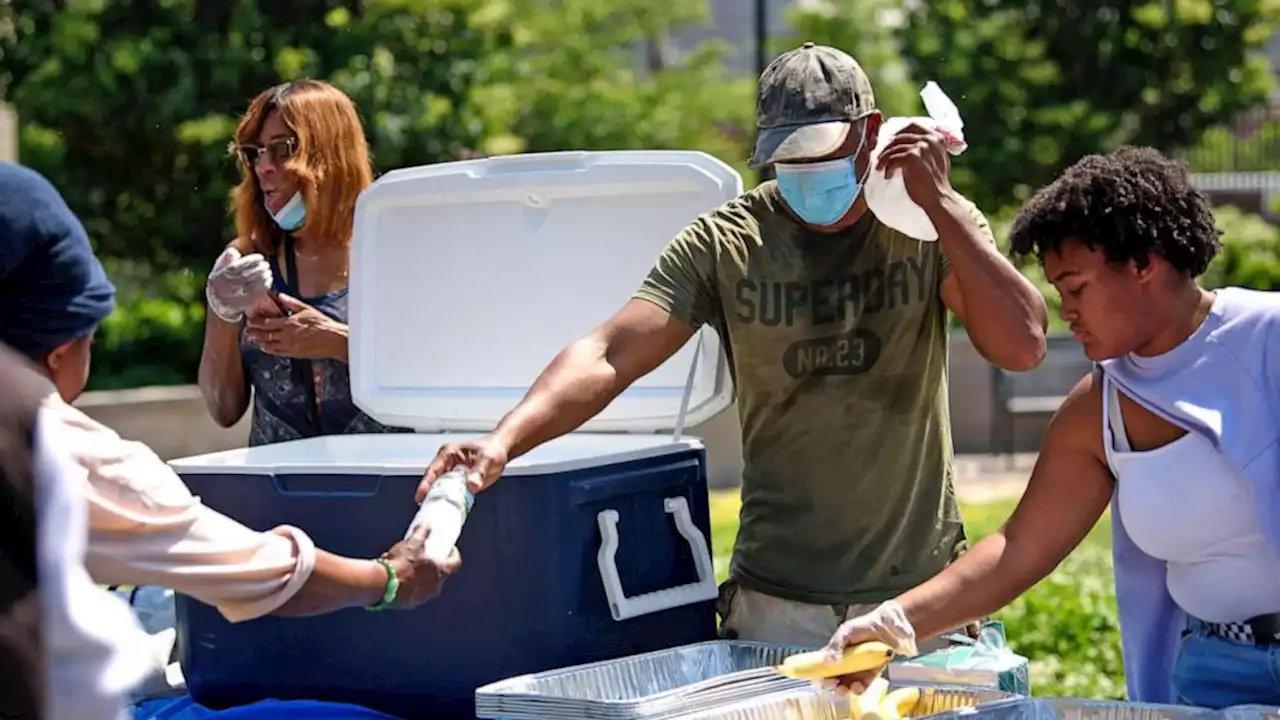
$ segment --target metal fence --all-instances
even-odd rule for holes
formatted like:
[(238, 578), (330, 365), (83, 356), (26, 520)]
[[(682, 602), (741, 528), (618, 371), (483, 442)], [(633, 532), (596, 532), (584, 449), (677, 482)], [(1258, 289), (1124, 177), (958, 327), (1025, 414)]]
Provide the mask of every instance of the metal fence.
[(1196, 146), (1178, 154), (1188, 163), (1194, 185), (1208, 196), (1214, 205), (1234, 205), (1247, 212), (1259, 213), (1269, 217), (1276, 217), (1280, 195), (1280, 109), (1264, 108), (1246, 114), (1231, 125), (1210, 130)]
[(1244, 115), (1230, 126), (1209, 130), (1197, 146), (1180, 154), (1187, 161), (1192, 172), (1199, 174), (1222, 173), (1250, 173), (1280, 171), (1280, 109), (1261, 109)]

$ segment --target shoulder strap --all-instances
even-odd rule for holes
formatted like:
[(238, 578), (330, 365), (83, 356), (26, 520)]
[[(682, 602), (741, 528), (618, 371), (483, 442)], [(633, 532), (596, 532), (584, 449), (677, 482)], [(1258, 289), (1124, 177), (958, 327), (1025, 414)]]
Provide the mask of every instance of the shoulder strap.
[(1113, 437), (1114, 449), (1121, 452), (1130, 452), (1131, 448), (1124, 423), (1120, 402), (1120, 394), (1115, 382), (1108, 379), (1104, 385), (1105, 401), (1105, 406), (1108, 410), (1109, 428)]
[(1100, 364), (1095, 364), (1094, 381), (1098, 386), (1102, 401), (1102, 439), (1105, 459), (1112, 476), (1118, 480), (1119, 474), (1115, 460), (1115, 452), (1129, 452), (1130, 448), (1118, 402), (1118, 393), (1114, 383), (1107, 375)]
[[(319, 399), (316, 395), (313, 372), (313, 365), (309, 359), (290, 358), (291, 368), (294, 379), (306, 392), (307, 402), (307, 417), (311, 432), (320, 435), (319, 408)], [(301, 300), (300, 287), (293, 234), (286, 234), (284, 240), (285, 270), (286, 274), (285, 285), (288, 292), (296, 299)]]
[(1110, 382), (1100, 364), (1095, 362), (1093, 372), (1093, 381), (1102, 399), (1101, 405), (1102, 409), (1101, 425), (1102, 429), (1101, 438), (1103, 446), (1105, 461), (1114, 479), (1118, 477), (1113, 455), (1115, 449), (1114, 436), (1108, 399)]
[(286, 234), (284, 238), (283, 251), (284, 249), (285, 282), (285, 286), (288, 292), (296, 299), (301, 299), (299, 288), (298, 273), (294, 240), (292, 234)]

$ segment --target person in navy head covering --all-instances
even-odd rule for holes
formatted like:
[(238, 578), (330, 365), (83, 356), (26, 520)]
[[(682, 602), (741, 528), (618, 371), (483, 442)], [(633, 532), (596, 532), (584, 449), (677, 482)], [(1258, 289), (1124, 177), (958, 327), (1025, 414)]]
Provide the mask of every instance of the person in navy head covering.
[(23, 165), (0, 163), (0, 341), (30, 358), (47, 373), (63, 399), (70, 402), (83, 391), (89, 374), (92, 338), (100, 322), (115, 309), (115, 290), (90, 246), (85, 230), (56, 189), (41, 175)]

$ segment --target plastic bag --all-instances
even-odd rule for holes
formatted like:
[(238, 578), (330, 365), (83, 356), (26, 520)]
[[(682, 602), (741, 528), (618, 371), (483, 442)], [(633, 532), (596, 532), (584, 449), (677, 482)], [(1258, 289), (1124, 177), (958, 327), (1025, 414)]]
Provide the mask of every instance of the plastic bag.
[(863, 194), (869, 209), (882, 223), (910, 237), (924, 241), (936, 241), (938, 237), (936, 229), (924, 211), (910, 199), (900, 173), (887, 179), (884, 172), (874, 169), (880, 154), (894, 136), (912, 124), (940, 132), (946, 140), (947, 148), (952, 155), (958, 155), (968, 148), (963, 135), (963, 122), (956, 106), (934, 81), (929, 81), (920, 93), (929, 117), (890, 117), (880, 126), (876, 146), (870, 156), (871, 170), (865, 183)]
[(1007, 643), (1003, 622), (993, 621), (984, 625), (976, 641), (966, 637), (955, 637), (957, 645), (903, 661), (890, 664), (888, 671), (891, 682), (914, 684), (921, 683), (989, 688), (1018, 695), (1031, 695), (1028, 659), (1014, 653)]

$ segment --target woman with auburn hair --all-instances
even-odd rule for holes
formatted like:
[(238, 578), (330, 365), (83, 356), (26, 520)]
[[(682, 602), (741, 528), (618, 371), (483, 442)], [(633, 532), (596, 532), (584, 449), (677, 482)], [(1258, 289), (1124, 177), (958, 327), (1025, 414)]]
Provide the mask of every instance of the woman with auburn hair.
[(357, 197), (373, 182), (368, 145), (355, 105), (341, 90), (318, 80), (300, 80), (271, 87), (254, 98), (238, 126), (232, 148), (241, 171), (241, 182), (233, 191), (237, 237), (216, 260), (205, 290), (209, 309), (198, 382), (212, 417), (227, 428), (241, 420), (253, 393), (253, 413), (249, 444), (254, 446), (319, 435), (401, 431), (378, 423), (355, 406), (351, 398), (348, 365), (348, 257)]

